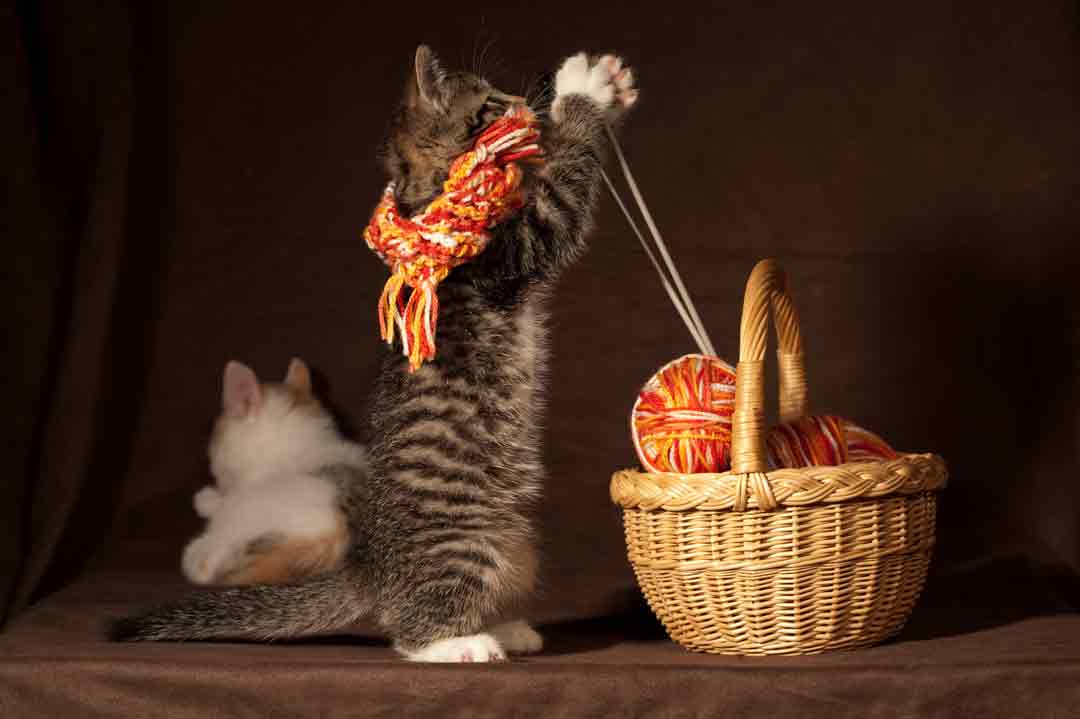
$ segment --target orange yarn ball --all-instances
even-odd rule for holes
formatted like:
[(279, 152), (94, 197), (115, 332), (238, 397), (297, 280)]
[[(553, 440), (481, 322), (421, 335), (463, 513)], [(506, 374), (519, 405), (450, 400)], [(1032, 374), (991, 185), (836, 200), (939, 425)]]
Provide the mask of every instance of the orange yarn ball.
[(633, 442), (639, 458), (645, 468), (654, 472), (693, 473), (722, 471), (730, 465), (731, 423), (735, 394), (735, 369), (723, 360), (699, 354), (689, 354), (666, 364), (643, 387), (633, 407), (631, 421)]
[(804, 417), (772, 428), (766, 436), (767, 461), (770, 469), (816, 466), (834, 466), (852, 462), (878, 461), (896, 458), (897, 453), (879, 436), (854, 424), (849, 420), (831, 415), (817, 415)]

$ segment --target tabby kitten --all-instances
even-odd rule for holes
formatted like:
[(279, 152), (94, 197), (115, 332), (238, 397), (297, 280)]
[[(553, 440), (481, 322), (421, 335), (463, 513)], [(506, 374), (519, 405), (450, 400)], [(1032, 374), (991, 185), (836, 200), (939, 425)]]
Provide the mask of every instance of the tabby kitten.
[[(600, 167), (606, 144), (604, 122), (615, 119), (637, 99), (631, 73), (613, 55), (592, 59), (582, 53), (567, 59), (556, 74), (550, 121), (543, 129), (544, 165), (526, 170), (526, 206), (495, 229), (488, 248), (473, 262), (455, 269), (439, 287), (438, 356), (410, 374), (400, 353), (389, 353), (378, 380), (372, 412), (368, 475), (342, 482), (341, 503), (348, 519), (350, 543), (341, 569), (297, 584), (230, 588), (119, 622), (113, 635), (127, 641), (243, 637), (269, 639), (335, 630), (366, 616), (374, 618), (406, 658), (419, 661), (493, 661), (508, 653), (540, 650), (541, 637), (521, 620), (497, 625), (533, 588), (538, 560), (528, 511), (540, 493), (543, 476), (539, 440), (547, 335), (543, 302), (559, 273), (582, 253), (600, 183)], [(437, 196), (453, 159), (470, 148), (472, 139), (516, 100), (471, 73), (447, 72), (428, 48), (422, 45), (382, 154), (402, 214), (417, 213)]]

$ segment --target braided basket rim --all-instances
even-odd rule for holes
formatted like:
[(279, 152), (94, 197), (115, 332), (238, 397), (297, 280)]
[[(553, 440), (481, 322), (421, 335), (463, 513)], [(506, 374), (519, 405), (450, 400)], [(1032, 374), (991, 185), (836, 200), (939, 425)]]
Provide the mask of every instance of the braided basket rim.
[[(907, 453), (890, 460), (850, 463), (842, 465), (776, 469), (765, 474), (778, 508), (809, 506), (941, 490), (947, 485), (948, 473), (943, 457), (930, 453)], [(737, 510), (737, 497), (742, 492), (745, 510), (762, 510), (755, 492), (745, 491), (749, 475), (730, 472), (689, 474), (643, 472), (635, 469), (625, 469), (613, 473), (610, 485), (610, 497), (615, 504), (625, 509), (681, 511), (696, 510)]]

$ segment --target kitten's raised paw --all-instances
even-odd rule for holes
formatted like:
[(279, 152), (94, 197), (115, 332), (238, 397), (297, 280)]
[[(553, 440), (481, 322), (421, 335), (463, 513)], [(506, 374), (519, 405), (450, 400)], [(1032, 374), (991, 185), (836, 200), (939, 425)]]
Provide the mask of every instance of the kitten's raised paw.
[(512, 654), (533, 654), (542, 650), (543, 646), (542, 636), (526, 622), (521, 620), (516, 620), (493, 627), (490, 631), (507, 653)]
[(635, 79), (632, 69), (628, 66), (624, 66), (622, 59), (608, 54), (608, 61), (615, 92), (614, 105), (621, 109), (627, 109), (635, 103), (638, 97), (638, 91), (635, 85)]
[(552, 107), (552, 114), (556, 120), (561, 119), (561, 98), (571, 94), (582, 94), (588, 96), (611, 114), (616, 114), (630, 107), (637, 100), (637, 91), (634, 85), (633, 71), (619, 57), (612, 55), (604, 55), (593, 61), (583, 52), (567, 59), (556, 74), (555, 81), (556, 98)]
[(223, 496), (217, 488), (212, 486), (206, 486), (199, 490), (193, 497), (193, 503), (196, 513), (203, 518), (208, 518), (217, 511), (223, 500)]
[(461, 663), (504, 661), (507, 657), (499, 642), (490, 634), (482, 633), (475, 635), (438, 640), (416, 651), (404, 653), (407, 660), (418, 662)]

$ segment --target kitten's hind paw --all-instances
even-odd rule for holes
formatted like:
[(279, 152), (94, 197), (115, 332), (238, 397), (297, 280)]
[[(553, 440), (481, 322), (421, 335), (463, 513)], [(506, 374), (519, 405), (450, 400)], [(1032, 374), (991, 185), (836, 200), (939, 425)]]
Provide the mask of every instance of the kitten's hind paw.
[(506, 655), (499, 643), (491, 634), (483, 633), (474, 635), (459, 637), (435, 641), (416, 651), (403, 652), (407, 660), (417, 662), (456, 663), (489, 662), (502, 661), (506, 659)]
[(212, 548), (211, 544), (204, 535), (192, 540), (187, 546), (183, 552), (181, 560), (181, 566), (183, 573), (190, 582), (197, 584), (211, 584), (215, 573), (215, 562), (212, 556)]
[(527, 623), (521, 620), (517, 620), (494, 626), (490, 632), (508, 654), (533, 654), (541, 651), (543, 647), (543, 637)]

